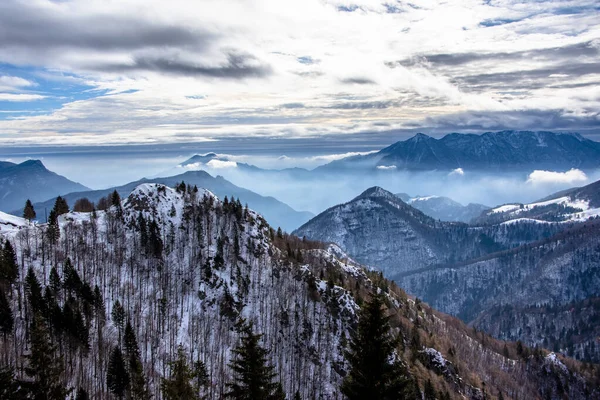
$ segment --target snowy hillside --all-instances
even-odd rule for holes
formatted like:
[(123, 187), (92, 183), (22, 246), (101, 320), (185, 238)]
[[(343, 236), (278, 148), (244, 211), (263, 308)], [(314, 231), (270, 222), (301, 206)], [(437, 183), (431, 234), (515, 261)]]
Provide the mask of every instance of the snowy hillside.
[[(567, 369), (548, 367), (543, 358), (522, 357), (511, 342), (503, 346), (488, 337), (474, 332), (458, 321), (407, 297), (402, 290), (373, 271), (365, 270), (336, 246), (303, 240), (272, 230), (261, 216), (232, 200), (220, 200), (208, 191), (178, 186), (177, 190), (158, 184), (144, 184), (135, 188), (123, 201), (106, 211), (91, 213), (66, 213), (58, 217), (58, 238), (51, 224), (16, 228), (0, 233), (14, 248), (18, 277), (9, 285), (8, 302), (14, 316), (14, 326), (0, 346), (0, 354), (14, 370), (18, 379), (28, 379), (23, 370), (30, 350), (27, 333), (35, 310), (48, 310), (40, 316), (51, 329), (50, 335), (67, 367), (62, 377), (71, 388), (84, 388), (92, 398), (110, 398), (106, 384), (109, 355), (116, 346), (130, 346), (132, 330), (137, 340), (147, 388), (153, 398), (162, 399), (161, 380), (169, 375), (170, 366), (180, 345), (189, 364), (201, 362), (206, 366), (207, 380), (197, 391), (211, 399), (221, 399), (232, 376), (228, 365), (239, 339), (238, 325), (242, 318), (252, 321), (257, 332), (264, 335), (261, 340), (286, 394), (304, 399), (340, 399), (339, 388), (347, 369), (344, 354), (350, 334), (355, 327), (359, 305), (374, 291), (385, 292), (395, 333), (400, 339), (397, 353), (421, 389), (429, 380), (436, 391), (452, 399), (481, 399), (485, 390), (501, 392), (514, 399), (541, 395), (557, 400), (559, 383), (573, 399), (598, 398), (600, 393), (591, 391), (595, 381), (578, 363), (567, 359)], [(124, 339), (123, 326), (129, 326), (129, 339)]]
[(539, 221), (558, 222), (580, 222), (585, 221), (591, 218), (596, 218), (600, 216), (600, 182), (596, 182), (584, 187), (561, 192), (559, 195), (547, 198), (540, 201), (528, 204), (507, 204), (490, 209), (476, 219), (474, 223), (481, 224), (486, 224), (504, 222), (519, 219), (526, 218)]

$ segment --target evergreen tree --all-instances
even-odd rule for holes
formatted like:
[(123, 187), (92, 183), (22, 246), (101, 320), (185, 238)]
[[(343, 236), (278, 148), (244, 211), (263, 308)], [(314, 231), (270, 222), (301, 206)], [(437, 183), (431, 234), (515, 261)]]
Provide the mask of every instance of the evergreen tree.
[(27, 199), (23, 212), (23, 218), (24, 218), (30, 221), (36, 218), (36, 213), (32, 204), (30, 200), (28, 199)]
[(209, 378), (205, 363), (198, 359), (194, 364), (193, 372), (195, 380), (195, 389), (198, 394), (198, 398), (202, 398), (200, 395), (201, 390), (209, 384)]
[(63, 382), (63, 376), (64, 370), (62, 357), (56, 356), (56, 348), (52, 345), (47, 328), (41, 316), (37, 315), (34, 319), (31, 325), (30, 342), (31, 347), (30, 352), (26, 357), (28, 361), (28, 365), (24, 369), (26, 375), (32, 379), (27, 385), (28, 391), (31, 399), (38, 400), (64, 400), (70, 391)]
[(121, 199), (119, 194), (116, 189), (111, 193), (110, 197), (111, 205), (113, 206), (120, 207), (121, 205)]
[(106, 379), (107, 386), (110, 392), (114, 394), (119, 399), (123, 399), (127, 390), (128, 390), (130, 381), (121, 350), (118, 346), (115, 346), (110, 355)]
[(185, 353), (183, 347), (179, 345), (177, 352), (176, 360), (170, 363), (170, 377), (167, 379), (163, 379), (161, 385), (162, 393), (166, 400), (176, 400), (187, 399), (191, 400), (198, 399), (197, 393), (193, 386), (192, 381), (194, 377), (194, 373), (193, 372), (187, 363)]
[(46, 234), (51, 244), (55, 244), (58, 240), (60, 236), (60, 231), (58, 223), (58, 216), (57, 212), (53, 209), (49, 214), (48, 225), (46, 230)]
[(10, 305), (1, 287), (0, 289), (0, 332), (3, 334), (5, 342), (8, 335), (12, 333), (14, 322), (13, 314)]
[(124, 345), (127, 358), (130, 377), (131, 397), (134, 400), (144, 400), (150, 397), (146, 384), (139, 348), (136, 336), (131, 324), (128, 320), (124, 332)]
[(252, 323), (247, 323), (242, 322), (241, 335), (241, 343), (232, 351), (235, 357), (229, 366), (233, 370), (235, 381), (226, 384), (230, 391), (226, 393), (226, 397), (238, 400), (249, 400), (258, 399), (273, 400), (285, 398), (280, 384), (273, 381), (276, 375), (272, 366), (268, 364), (267, 359), (268, 351), (260, 346), (259, 342), (262, 335), (258, 334), (254, 334)]
[(25, 283), (25, 289), (29, 303), (34, 314), (39, 311), (44, 316), (45, 308), (45, 303), (42, 292), (42, 288), (36, 276), (32, 267), (29, 267), (28, 272), (26, 276)]
[(7, 240), (4, 244), (2, 249), (2, 253), (0, 259), (0, 281), (7, 291), (10, 289), (10, 285), (14, 284), (18, 276), (18, 268), (15, 251), (11, 243)]
[(56, 217), (69, 212), (69, 208), (68, 204), (66, 200), (60, 196), (58, 196), (55, 202), (55, 204), (53, 210), (56, 214)]
[(350, 365), (350, 371), (342, 383), (341, 392), (351, 400), (366, 399), (396, 399), (413, 398), (415, 389), (414, 384), (406, 368), (395, 357), (396, 340), (390, 334), (389, 316), (385, 315), (383, 309), (384, 300), (382, 295), (374, 294), (364, 306), (360, 315), (357, 329), (353, 333), (346, 357)]
[(111, 317), (115, 326), (118, 328), (119, 334), (119, 341), (120, 343), (121, 331), (123, 328), (124, 321), (125, 317), (125, 311), (118, 299), (114, 301), (111, 313)]

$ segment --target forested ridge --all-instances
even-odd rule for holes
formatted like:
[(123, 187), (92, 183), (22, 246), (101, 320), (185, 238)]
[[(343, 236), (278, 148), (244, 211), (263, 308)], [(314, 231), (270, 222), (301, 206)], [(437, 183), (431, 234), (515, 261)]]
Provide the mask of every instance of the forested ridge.
[[(47, 224), (24, 223), (1, 233), (0, 316), (1, 342), (0, 399), (27, 398), (37, 399), (90, 398), (164, 399), (199, 398), (332, 399), (357, 398), (377, 380), (375, 398), (572, 399), (598, 398), (598, 368), (515, 343), (502, 342), (480, 333), (408, 296), (394, 284), (351, 260), (338, 247), (305, 240), (271, 228), (262, 217), (234, 199), (218, 199), (208, 191), (181, 184), (174, 188), (153, 184), (140, 185), (123, 201), (116, 192), (104, 200), (101, 208), (86, 212), (69, 212), (69, 206), (59, 197)], [(366, 375), (360, 368), (369, 359), (372, 371), (382, 371), (363, 383), (358, 377)], [(383, 345), (374, 350), (365, 345), (376, 340)]]

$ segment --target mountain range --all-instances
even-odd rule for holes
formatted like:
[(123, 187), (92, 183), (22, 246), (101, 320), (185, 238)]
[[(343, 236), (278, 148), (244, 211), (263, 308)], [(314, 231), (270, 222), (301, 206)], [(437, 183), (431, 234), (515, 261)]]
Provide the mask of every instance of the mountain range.
[[(148, 397), (162, 398), (161, 389), (179, 353), (204, 377), (193, 390), (209, 399), (223, 398), (227, 383), (234, 379), (230, 361), (243, 333), (239, 327), (250, 320), (262, 346), (269, 350), (264, 354), (284, 392), (296, 398), (338, 399), (340, 384), (348, 373), (348, 338), (354, 334), (361, 304), (378, 291), (385, 299), (384, 309), (397, 340), (393, 358), (407, 368), (405, 378), (419, 385), (413, 398), (481, 399), (505, 397), (515, 399), (599, 399), (598, 369), (543, 349), (531, 349), (519, 343), (498, 341), (407, 295), (392, 282), (352, 260), (338, 247), (276, 232), (259, 214), (230, 202), (224, 203), (207, 190), (174, 189), (160, 184), (143, 183), (124, 196), (121, 203), (101, 212), (87, 213), (68, 212), (59, 216), (52, 236), (53, 224), (31, 224), (15, 216), (12, 230), (0, 233), (0, 240), (11, 242), (14, 252), (3, 250), (4, 263), (9, 257), (23, 270), (9, 288), (8, 300), (4, 302), (18, 318), (2, 343), (3, 361), (9, 366), (30, 366), (37, 360), (27, 356), (46, 342), (30, 345), (31, 335), (41, 335), (30, 328), (33, 314), (42, 309), (50, 311), (38, 317), (36, 329), (47, 329), (43, 334), (62, 345), (48, 348), (54, 374), (58, 369), (62, 385), (83, 390), (92, 398), (109, 398), (116, 356), (122, 347), (129, 361), (121, 374), (134, 374), (126, 393), (141, 387)], [(26, 377), (22, 368), (14, 370), (18, 378)], [(139, 360), (139, 369), (129, 367), (131, 360)], [(387, 198), (387, 193), (370, 193)], [(422, 218), (417, 209), (414, 218)]]
[(320, 167), (315, 171), (324, 172), (351, 170), (364, 170), (389, 172), (395, 170), (444, 170), (451, 171), (459, 168), (463, 170), (495, 171), (502, 172), (541, 169), (554, 170), (568, 170), (572, 168), (587, 169), (595, 169), (600, 167), (600, 144), (575, 133), (536, 132), (528, 131), (503, 131), (499, 132), (488, 132), (480, 135), (472, 134), (451, 133), (439, 139), (420, 133), (409, 139), (395, 143), (375, 153), (350, 157), (335, 161)]
[(16, 215), (21, 215), (26, 200), (29, 199), (33, 202), (42, 201), (61, 194), (77, 191), (81, 191), (90, 190), (85, 186), (72, 181), (47, 169), (40, 160), (29, 160), (18, 164), (4, 162), (0, 163), (0, 211), (9, 212), (21, 208), (21, 212)]
[[(549, 346), (578, 358), (600, 361), (600, 347), (596, 342), (597, 329), (589, 329), (599, 312), (593, 299), (600, 296), (599, 281), (600, 222), (590, 208), (584, 218), (580, 209), (576, 217), (555, 222), (523, 217), (520, 213), (509, 220), (489, 221), (485, 224), (448, 223), (434, 220), (385, 190), (375, 186), (349, 202), (331, 208), (309, 221), (293, 233), (315, 240), (336, 243), (358, 261), (377, 268), (409, 292), (425, 300), (435, 307), (459, 317), (505, 339), (521, 339), (532, 345)], [(595, 204), (598, 182), (550, 197)], [(561, 314), (563, 322), (552, 325), (539, 311), (539, 307), (563, 311), (569, 306), (579, 312), (575, 315)], [(583, 330), (576, 337), (566, 332), (575, 326)], [(528, 323), (538, 316), (537, 329)], [(511, 209), (527, 210), (528, 206)]]

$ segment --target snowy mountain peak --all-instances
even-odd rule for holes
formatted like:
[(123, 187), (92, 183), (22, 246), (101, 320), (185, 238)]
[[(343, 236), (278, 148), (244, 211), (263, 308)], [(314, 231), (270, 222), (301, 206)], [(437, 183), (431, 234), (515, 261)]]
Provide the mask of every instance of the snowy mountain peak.
[(398, 202), (403, 203), (400, 199), (390, 192), (378, 186), (374, 186), (366, 190), (354, 199), (377, 198), (383, 198), (394, 202)]

